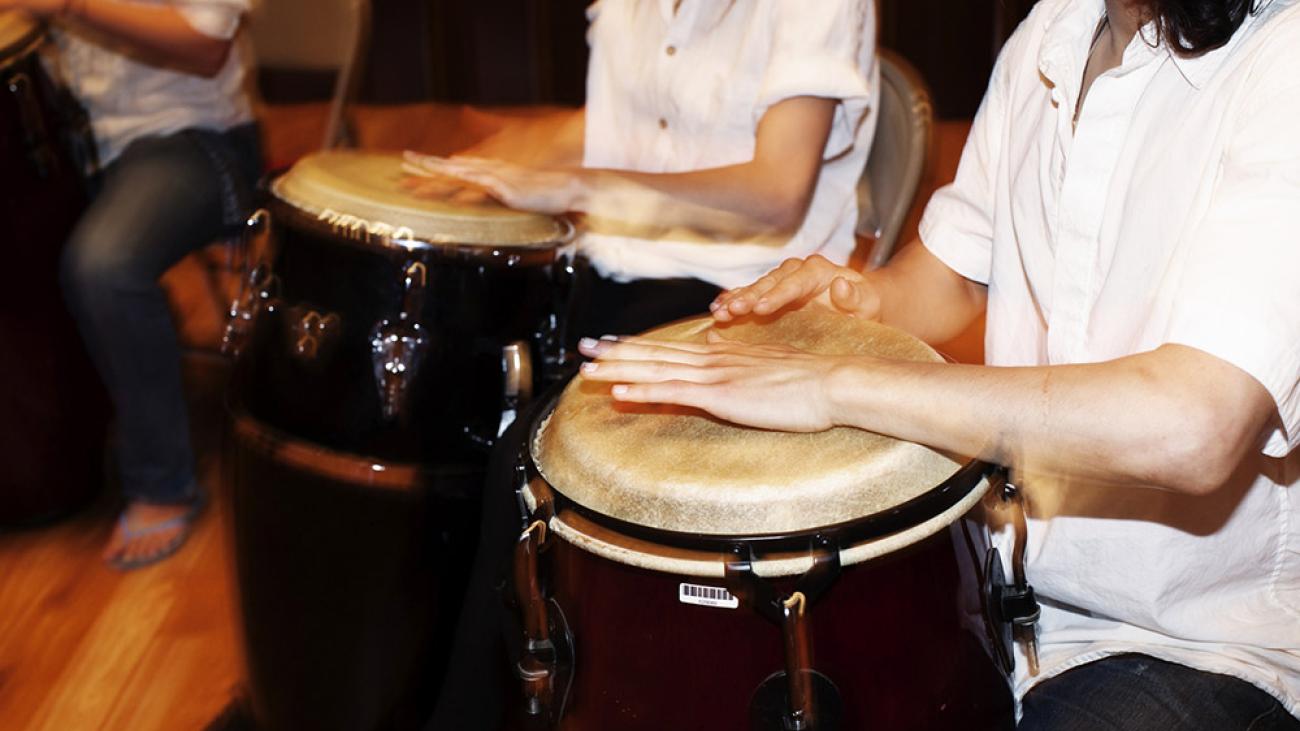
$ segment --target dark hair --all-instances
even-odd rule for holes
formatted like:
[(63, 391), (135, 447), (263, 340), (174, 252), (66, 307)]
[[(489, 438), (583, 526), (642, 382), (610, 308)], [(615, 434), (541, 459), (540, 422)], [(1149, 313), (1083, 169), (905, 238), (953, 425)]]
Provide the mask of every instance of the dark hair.
[(1258, 0), (1147, 0), (1148, 12), (1155, 23), (1161, 38), (1166, 40), (1177, 54), (1186, 57), (1195, 57), (1223, 46), (1228, 42), (1250, 13), (1258, 12)]

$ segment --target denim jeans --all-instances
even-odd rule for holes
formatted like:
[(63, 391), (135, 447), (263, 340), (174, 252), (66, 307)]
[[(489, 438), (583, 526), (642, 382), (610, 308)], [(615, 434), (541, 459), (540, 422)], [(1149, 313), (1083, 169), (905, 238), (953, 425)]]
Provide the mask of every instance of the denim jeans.
[(257, 130), (250, 124), (222, 132), (191, 130), (137, 139), (106, 169), (96, 185), (91, 205), (75, 226), (63, 254), (61, 273), (64, 296), (113, 403), (116, 419), (116, 454), (124, 494), (130, 499), (160, 504), (188, 502), (197, 496), (187, 414), (181, 385), (180, 352), (166, 296), (158, 281), (163, 273), (183, 256), (237, 230), (251, 202), (253, 186), (261, 170)]
[(1228, 676), (1200, 671), (1138, 654), (1126, 654), (1107, 658), (1075, 668), (1036, 686), (1023, 699), (1023, 717), (1016, 728), (1033, 731), (1271, 731), (1300, 731), (1300, 721), (1290, 715), (1274, 697), (1244, 681)]

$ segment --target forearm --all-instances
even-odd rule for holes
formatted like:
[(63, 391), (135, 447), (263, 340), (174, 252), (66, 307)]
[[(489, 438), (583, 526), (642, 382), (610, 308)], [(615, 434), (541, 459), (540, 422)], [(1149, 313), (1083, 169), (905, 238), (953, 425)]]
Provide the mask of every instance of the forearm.
[(67, 6), (67, 19), (122, 42), (149, 62), (203, 76), (212, 76), (220, 70), (229, 51), (231, 41), (214, 38), (199, 32), (171, 5), (150, 5), (112, 0), (70, 0)]
[(679, 173), (646, 173), (600, 169), (577, 171), (579, 190), (574, 208), (592, 217), (595, 228), (625, 228), (628, 232), (651, 238), (675, 231), (683, 236), (730, 242), (741, 241), (779, 245), (784, 244), (803, 221), (812, 191), (806, 186), (789, 185), (789, 178), (762, 162), (753, 161), (743, 164)]
[(585, 129), (585, 109), (555, 109), (540, 113), (514, 114), (485, 109), (470, 109), (468, 114), (478, 118), (478, 123), (491, 126), (495, 129), (480, 142), (458, 154), (498, 159), (517, 164), (538, 167), (561, 167), (576, 168), (582, 165)]
[(906, 331), (930, 343), (944, 343), (961, 334), (986, 308), (988, 288), (958, 275), (930, 252), (919, 240), (915, 240), (894, 257), (884, 268), (864, 274), (872, 292), (879, 297), (879, 318), (881, 322)]
[(1255, 448), (1272, 411), (1272, 402), (1259, 384), (1232, 366), (1187, 347), (1166, 346), (1154, 351), (1099, 364), (1012, 368), (878, 361), (849, 362), (834, 369), (826, 382), (834, 423), (871, 430), (960, 454), (971, 455), (1033, 473), (1051, 473), (1098, 482), (1152, 486), (1188, 493), (1205, 493), (1223, 484), (1244, 454)]

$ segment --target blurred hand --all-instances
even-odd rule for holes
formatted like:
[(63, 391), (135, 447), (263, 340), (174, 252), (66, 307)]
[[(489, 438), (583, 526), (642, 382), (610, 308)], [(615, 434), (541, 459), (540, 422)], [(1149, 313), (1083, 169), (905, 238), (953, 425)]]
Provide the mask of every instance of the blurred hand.
[(404, 164), (406, 175), (400, 182), (400, 186), (416, 196), (433, 200), (448, 201), (464, 204), (480, 204), (492, 198), (488, 192), (461, 179), (437, 175), (423, 171), (417, 172), (409, 170)]
[(835, 265), (817, 254), (804, 260), (788, 259), (778, 267), (750, 285), (724, 292), (710, 305), (714, 319), (725, 322), (747, 314), (768, 315), (785, 308), (796, 308), (812, 303), (823, 305), (853, 316), (876, 320), (880, 313), (880, 296), (862, 273), (847, 267)]
[(818, 432), (835, 426), (827, 385), (834, 370), (844, 361), (845, 357), (816, 355), (785, 346), (749, 344), (728, 340), (711, 331), (706, 344), (672, 343), (639, 338), (583, 340), (579, 347), (585, 355), (599, 359), (583, 365), (581, 375), (590, 380), (614, 383), (610, 393), (617, 401), (672, 404), (701, 409), (721, 419), (746, 426), (792, 432)]
[(577, 172), (570, 170), (534, 168), (485, 158), (456, 157), (446, 158), (407, 152), (403, 170), (414, 176), (427, 177), (433, 180), (455, 179), (483, 191), (511, 208), (553, 214), (558, 214), (574, 210), (581, 195), (582, 185)]

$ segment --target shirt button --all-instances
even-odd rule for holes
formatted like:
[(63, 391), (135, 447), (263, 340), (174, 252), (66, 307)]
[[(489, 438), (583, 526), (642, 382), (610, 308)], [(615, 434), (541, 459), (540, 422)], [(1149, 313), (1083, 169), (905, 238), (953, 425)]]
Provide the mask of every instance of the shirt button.
[(672, 45), (668, 45), (665, 50), (666, 54), (669, 56), (674, 56), (677, 50), (676, 47)]
[(660, 129), (667, 129), (668, 125), (668, 121), (664, 118), (660, 118), (658, 121), (658, 125)]

